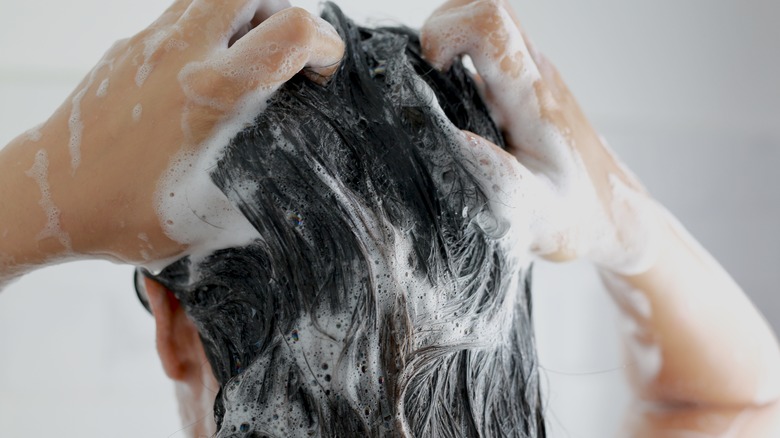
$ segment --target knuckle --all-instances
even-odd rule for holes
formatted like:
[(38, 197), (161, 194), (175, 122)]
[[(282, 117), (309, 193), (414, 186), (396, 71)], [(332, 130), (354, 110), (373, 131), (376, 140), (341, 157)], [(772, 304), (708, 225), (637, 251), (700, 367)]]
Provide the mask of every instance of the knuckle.
[(308, 11), (300, 7), (292, 7), (283, 11), (283, 13), (292, 26), (296, 26), (305, 27), (311, 25), (311, 17)]
[(111, 46), (106, 53), (108, 57), (112, 57), (116, 56), (122, 52), (126, 51), (131, 44), (131, 38), (123, 38), (114, 42)]
[(473, 4), (476, 9), (477, 15), (481, 22), (487, 21), (495, 23), (499, 23), (503, 22), (505, 10), (498, 0), (480, 0)]
[(314, 38), (315, 30), (315, 25), (309, 12), (302, 8), (298, 7), (292, 7), (282, 11), (281, 23), (280, 24), (285, 29), (284, 34), (286, 42), (292, 45), (302, 45), (308, 43)]

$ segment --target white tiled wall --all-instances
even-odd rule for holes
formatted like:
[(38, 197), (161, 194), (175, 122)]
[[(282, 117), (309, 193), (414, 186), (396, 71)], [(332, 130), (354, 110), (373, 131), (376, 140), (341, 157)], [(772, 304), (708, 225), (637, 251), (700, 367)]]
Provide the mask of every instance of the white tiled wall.
[[(734, 275), (778, 330), (780, 326), (780, 268), (780, 175), (780, 32), (775, 24), (780, 18), (780, 3), (770, 0), (704, 0), (637, 2), (598, 0), (514, 0), (531, 38), (554, 60), (592, 118), (617, 151), (657, 197), (673, 211)], [(131, 287), (131, 269), (102, 262), (80, 262), (44, 269), (26, 277), (0, 294), (0, 437), (182, 437), (172, 390), (156, 358), (152, 318), (138, 305)], [(153, 20), (167, 5), (167, 1), (137, 0), (98, 1), (0, 0), (0, 145), (42, 120), (60, 103), (113, 40), (130, 35)], [(594, 438), (614, 436), (627, 402), (612, 306), (587, 265), (538, 266), (535, 301), (541, 364), (548, 387), (549, 417), (553, 437)], [(339, 3), (350, 16), (377, 18), (382, 25), (394, 20), (418, 26), (437, 4), (424, 0), (373, 1), (345, 0)], [(296, 3), (313, 9), (314, 1)]]

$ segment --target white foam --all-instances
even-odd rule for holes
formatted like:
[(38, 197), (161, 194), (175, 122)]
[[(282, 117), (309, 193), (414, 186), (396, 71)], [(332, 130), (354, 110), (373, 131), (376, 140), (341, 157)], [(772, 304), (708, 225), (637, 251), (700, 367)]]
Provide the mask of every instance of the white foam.
[(42, 129), (43, 124), (40, 124), (33, 128), (32, 128), (25, 132), (25, 137), (28, 141), (33, 142), (37, 142), (41, 140), (42, 136), (41, 127)]
[[(254, 93), (243, 101), (235, 115), (219, 125), (211, 136), (200, 145), (192, 147), (197, 153), (187, 150), (179, 152), (173, 159), (169, 168), (158, 184), (155, 196), (158, 216), (164, 231), (169, 238), (189, 248), (186, 254), (191, 256), (194, 268), (198, 260), (219, 249), (244, 246), (259, 238), (259, 234), (242, 213), (236, 209), (228, 198), (211, 180), (210, 173), (215, 168), (231, 139), (252, 120), (264, 106), (269, 93)], [(238, 184), (246, 190), (251, 190), (254, 186), (248, 181), (245, 185)]]
[(141, 118), (142, 112), (142, 105), (139, 103), (134, 106), (134, 107), (132, 111), (132, 118), (135, 123), (139, 122)]
[(151, 61), (152, 56), (157, 52), (164, 41), (171, 35), (172, 31), (176, 29), (176, 25), (171, 28), (167, 28), (155, 31), (143, 40), (144, 48), (142, 53), (144, 58), (144, 60), (137, 70), (135, 78), (135, 83), (139, 88), (145, 83), (154, 67)]
[(68, 125), (70, 134), (69, 139), (69, 149), (71, 160), (71, 169), (74, 176), (81, 160), (81, 144), (84, 126), (81, 117), (81, 102), (88, 90), (94, 82), (97, 72), (105, 66), (112, 70), (113, 66), (113, 60), (101, 60), (93, 69), (87, 78), (87, 81), (83, 88), (76, 93), (72, 99), (71, 113), (68, 121)]
[(175, 50), (178, 51), (182, 51), (189, 47), (189, 45), (186, 41), (173, 38), (171, 38), (166, 41), (164, 48), (166, 52)]
[(83, 122), (81, 119), (81, 114), (80, 103), (92, 81), (91, 76), (87, 84), (84, 88), (83, 88), (73, 97), (71, 114), (68, 120), (68, 125), (70, 134), (69, 139), (69, 149), (71, 160), (71, 170), (74, 175), (81, 161), (81, 151), (80, 149), (83, 130)]
[(49, 238), (56, 238), (68, 253), (72, 252), (71, 240), (69, 234), (60, 228), (60, 210), (56, 207), (51, 198), (51, 193), (48, 181), (48, 159), (46, 151), (42, 149), (36, 153), (34, 164), (25, 174), (36, 181), (41, 192), (41, 199), (39, 203), (45, 214), (47, 219), (45, 227), (37, 236), (38, 240)]
[(618, 176), (611, 173), (608, 177), (611, 188), (611, 201), (609, 213), (611, 217), (607, 217), (606, 212), (600, 212), (594, 218), (594, 223), (600, 224), (589, 253), (589, 258), (599, 265), (624, 275), (637, 275), (647, 271), (657, 262), (663, 240), (660, 235), (661, 229), (658, 224), (662, 223), (657, 203), (643, 194), (630, 187)]
[(646, 326), (652, 315), (652, 308), (648, 297), (640, 290), (633, 287), (614, 273), (604, 270), (599, 271), (604, 284), (624, 307), (620, 313), (620, 321), (632, 366), (641, 385), (648, 385), (658, 376), (662, 368), (663, 363), (660, 345), (652, 340), (649, 330)]
[[(435, 62), (446, 64), (460, 53), (467, 52), (490, 90), (493, 114), (499, 119), (511, 116), (512, 120), (500, 120), (512, 143), (521, 146), (515, 151), (518, 161), (534, 174), (527, 180), (539, 180), (540, 187), (518, 196), (524, 209), (536, 208), (532, 222), (535, 254), (548, 255), (564, 249), (578, 255), (585, 255), (594, 262), (624, 274), (636, 274), (644, 271), (652, 265), (658, 252), (655, 248), (658, 243), (652, 221), (657, 218), (654, 204), (613, 175), (609, 176), (614, 200), (605, 212), (569, 129), (556, 126), (545, 114), (558, 110), (557, 102), (545, 87), (540, 69), (552, 68), (546, 64), (536, 64), (519, 30), (506, 10), (493, 4), (477, 3), (457, 8), (435, 17), (426, 24), (426, 40), (446, 43), (440, 45), (439, 52), (429, 54)], [(494, 13), (503, 24), (488, 37), (470, 29), (468, 23), (477, 14)], [(628, 220), (633, 227), (622, 226)], [(622, 224), (618, 231), (613, 223)], [(572, 230), (562, 235), (560, 230)]]
[[(241, 213), (233, 207), (230, 201), (211, 181), (210, 175), (230, 141), (237, 133), (252, 122), (281, 83), (275, 83), (246, 92), (237, 103), (225, 102), (213, 97), (201, 95), (192, 83), (192, 78), (204, 72), (217, 72), (225, 77), (241, 79), (251, 84), (264, 75), (293, 76), (293, 67), (289, 62), (273, 72), (264, 70), (260, 63), (250, 65), (236, 64), (237, 60), (258, 59), (257, 50), (265, 50), (271, 55), (275, 48), (244, 45), (242, 54), (240, 48), (234, 45), (231, 54), (218, 47), (214, 47), (215, 55), (205, 61), (192, 62), (184, 66), (177, 77), (187, 99), (181, 119), (181, 126), (185, 139), (182, 149), (173, 159), (163, 178), (158, 183), (156, 197), (157, 213), (164, 231), (169, 238), (190, 248), (186, 253), (194, 261), (218, 249), (247, 245), (260, 237), (258, 233)], [(191, 118), (196, 107), (206, 107), (225, 113), (223, 119), (206, 139), (202, 140), (191, 131)], [(237, 17), (235, 25), (250, 21), (261, 2), (255, 0)], [(145, 56), (150, 56), (165, 37), (158, 32), (145, 43)], [(286, 58), (294, 58), (294, 52), (307, 50), (307, 47), (292, 47)], [(243, 189), (239, 182), (238, 190), (252, 190), (252, 185), (246, 185)], [(158, 267), (164, 261), (160, 261), (150, 268)]]
[(109, 78), (105, 78), (100, 83), (96, 92), (96, 96), (99, 97), (104, 97), (106, 96), (110, 81)]

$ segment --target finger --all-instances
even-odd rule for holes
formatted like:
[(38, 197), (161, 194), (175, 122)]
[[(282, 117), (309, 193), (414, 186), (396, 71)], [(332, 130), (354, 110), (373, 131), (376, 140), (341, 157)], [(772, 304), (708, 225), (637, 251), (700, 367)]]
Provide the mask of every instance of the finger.
[(518, 245), (534, 252), (547, 251), (552, 245), (546, 237), (552, 234), (556, 216), (560, 216), (560, 208), (548, 186), (513, 156), (486, 139), (469, 131), (462, 131), (466, 145), (464, 154), (467, 164), (481, 185), (484, 192), (488, 199), (491, 214), (504, 223), (504, 236), (513, 246)]
[(237, 101), (253, 91), (263, 90), (268, 93), (308, 66), (310, 77), (314, 77), (321, 83), (331, 76), (338, 66), (344, 51), (344, 43), (331, 25), (299, 8), (288, 8), (270, 17), (231, 47), (202, 63), (191, 63), (184, 68), (180, 76), (185, 93), (194, 104), (216, 110), (215, 117), (231, 110)]
[(494, 184), (498, 184), (502, 186), (510, 186), (515, 184), (521, 180), (534, 178), (532, 173), (510, 153), (485, 138), (464, 129), (462, 132), (468, 148), (466, 148), (471, 159), (469, 160), (480, 175)]
[(194, 0), (176, 0), (164, 11), (158, 19), (153, 22), (150, 28), (157, 28), (167, 26), (176, 23)]
[(496, 1), (490, 0), (469, 1), (459, 6), (448, 7), (432, 15), (424, 25), (421, 34), (423, 55), (438, 68), (447, 68), (457, 55), (469, 54), (476, 63), (479, 59), (496, 63), (506, 63), (508, 68), (516, 67), (516, 63), (512, 58), (519, 48), (525, 49), (521, 33), (506, 9)]
[(276, 13), (288, 8), (292, 7), (288, 0), (263, 0), (250, 22), (244, 23), (242, 26), (240, 19), (236, 22), (241, 26), (233, 32), (227, 47), (230, 47), (238, 40), (247, 34), (256, 27)]
[(239, 81), (245, 81), (246, 86), (254, 88), (258, 86), (279, 84), (288, 80), (305, 67), (313, 74), (324, 80), (335, 72), (344, 53), (344, 44), (337, 32), (330, 24), (300, 8), (288, 8), (270, 17), (230, 48), (225, 62), (239, 70), (244, 66), (251, 67), (246, 75), (240, 75)]
[(289, 0), (194, 0), (186, 12), (182, 15), (181, 22), (183, 26), (197, 30), (197, 35), (211, 46), (228, 47), (245, 35), (255, 27), (277, 12), (290, 7)]
[[(450, 0), (443, 4), (432, 13), (433, 16), (446, 11), (473, 3), (477, 3), (482, 0)], [(496, 4), (506, 10), (517, 27), (521, 28), (519, 17), (514, 9), (511, 5), (508, 0), (491, 0), (491, 2)]]
[[(503, 124), (511, 147), (524, 164), (536, 172), (560, 173), (569, 163), (566, 158), (569, 148), (565, 142), (566, 120), (559, 120), (558, 102), (534, 62), (520, 31), (505, 8), (495, 1), (481, 0), (466, 3), (465, 5), (448, 9), (431, 17), (423, 29), (423, 51), (435, 66), (445, 67), (458, 55), (466, 54), (470, 56), (477, 70), (485, 82), (492, 108), (505, 119)], [(550, 129), (546, 119), (552, 120), (557, 129)]]

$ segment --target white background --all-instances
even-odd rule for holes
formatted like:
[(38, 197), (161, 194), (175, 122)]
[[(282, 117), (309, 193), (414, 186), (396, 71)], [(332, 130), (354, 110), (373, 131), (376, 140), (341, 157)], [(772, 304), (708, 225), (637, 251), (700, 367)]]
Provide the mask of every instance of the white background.
[[(513, 1), (530, 37), (558, 66), (596, 126), (657, 198), (672, 210), (735, 277), (774, 326), (780, 329), (780, 231), (780, 105), (780, 3), (770, 0), (658, 0), (651, 2), (592, 0)], [(165, 378), (154, 350), (153, 320), (137, 303), (131, 285), (131, 269), (102, 262), (79, 262), (40, 270), (22, 279), (0, 294), (0, 437), (183, 437), (170, 382)], [(0, 145), (43, 120), (56, 108), (114, 40), (131, 35), (149, 23), (167, 7), (167, 1), (139, 0), (24, 0), (0, 0)], [(628, 402), (616, 332), (615, 311), (587, 265), (575, 264), (563, 266), (538, 265), (535, 299), (541, 367), (547, 385), (548, 417), (553, 437), (594, 438), (617, 436), (620, 417)], [(368, 1), (345, 0), (340, 3), (347, 14), (362, 19), (370, 16), (387, 25), (392, 20), (418, 27), (438, 3), (421, 0)], [(295, 3), (315, 10), (314, 1)]]

